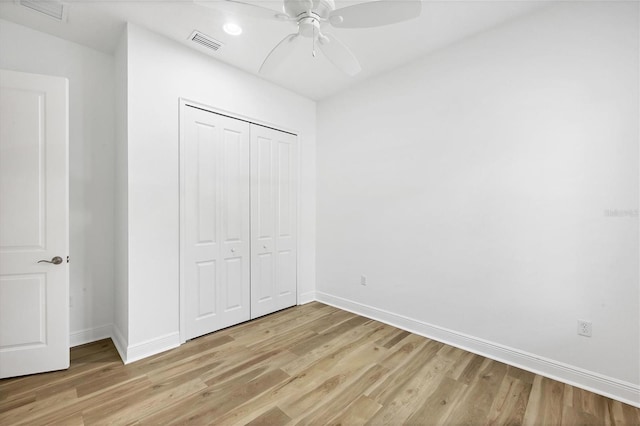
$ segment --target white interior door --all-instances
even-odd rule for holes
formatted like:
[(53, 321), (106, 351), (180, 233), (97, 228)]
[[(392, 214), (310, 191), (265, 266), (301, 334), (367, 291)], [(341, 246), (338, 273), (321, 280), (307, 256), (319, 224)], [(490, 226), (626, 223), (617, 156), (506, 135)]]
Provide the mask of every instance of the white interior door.
[(182, 163), (181, 170), (183, 183), (182, 194), (183, 235), (181, 252), (183, 273), (184, 312), (183, 317), (185, 339), (189, 339), (245, 321), (250, 319), (250, 245), (249, 228), (250, 224), (249, 207), (249, 124), (244, 122), (188, 106), (183, 106), (183, 132), (181, 140)]
[(0, 378), (9, 377), (69, 368), (69, 277), (67, 260), (68, 248), (68, 83), (64, 78), (5, 71), (0, 71)]
[(297, 304), (297, 249), (296, 245), (297, 221), (297, 139), (295, 135), (257, 125), (251, 125), (251, 174), (252, 178), (251, 193), (251, 317), (255, 318)]

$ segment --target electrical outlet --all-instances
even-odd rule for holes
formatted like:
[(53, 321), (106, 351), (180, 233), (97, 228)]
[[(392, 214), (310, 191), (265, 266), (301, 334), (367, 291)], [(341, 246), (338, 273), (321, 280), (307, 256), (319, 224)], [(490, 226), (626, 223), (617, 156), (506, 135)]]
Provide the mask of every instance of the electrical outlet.
[(362, 286), (366, 286), (367, 284), (367, 277), (365, 275), (361, 275), (360, 279), (360, 283)]
[(578, 334), (583, 336), (590, 337), (592, 336), (592, 324), (590, 321), (578, 320), (577, 332)]

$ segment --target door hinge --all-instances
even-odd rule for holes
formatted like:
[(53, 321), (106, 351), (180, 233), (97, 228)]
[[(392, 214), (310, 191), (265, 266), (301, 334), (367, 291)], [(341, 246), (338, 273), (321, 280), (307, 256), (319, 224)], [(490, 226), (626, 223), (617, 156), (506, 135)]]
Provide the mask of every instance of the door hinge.
[(68, 255), (66, 258), (67, 263), (71, 262), (70, 261), (70, 259)]

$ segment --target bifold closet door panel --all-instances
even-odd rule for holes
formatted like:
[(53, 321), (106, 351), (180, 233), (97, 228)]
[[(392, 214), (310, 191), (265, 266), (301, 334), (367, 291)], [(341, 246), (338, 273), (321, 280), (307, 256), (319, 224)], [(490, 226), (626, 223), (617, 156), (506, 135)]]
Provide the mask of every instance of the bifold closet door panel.
[(296, 245), (297, 235), (297, 136), (257, 125), (251, 125), (251, 300), (251, 317), (255, 318), (297, 304), (297, 278), (296, 269), (297, 249)]
[(249, 162), (250, 125), (244, 122), (187, 106), (184, 110), (183, 133), (184, 196), (183, 209), (184, 221), (183, 260), (185, 337), (189, 339), (245, 321), (250, 319), (250, 220)]

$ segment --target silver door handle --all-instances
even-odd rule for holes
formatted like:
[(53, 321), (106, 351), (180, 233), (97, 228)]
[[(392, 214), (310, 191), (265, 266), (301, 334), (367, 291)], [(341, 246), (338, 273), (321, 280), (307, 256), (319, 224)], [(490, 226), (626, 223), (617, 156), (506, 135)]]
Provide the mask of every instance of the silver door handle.
[(62, 257), (56, 256), (49, 261), (50, 260), (41, 260), (36, 263), (49, 263), (57, 265), (62, 263), (63, 261)]

